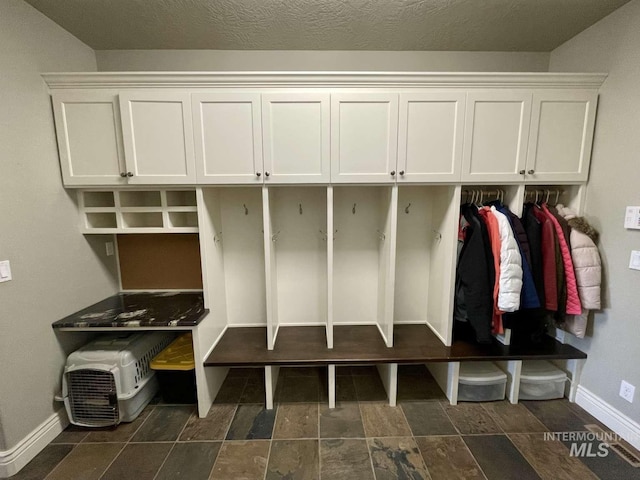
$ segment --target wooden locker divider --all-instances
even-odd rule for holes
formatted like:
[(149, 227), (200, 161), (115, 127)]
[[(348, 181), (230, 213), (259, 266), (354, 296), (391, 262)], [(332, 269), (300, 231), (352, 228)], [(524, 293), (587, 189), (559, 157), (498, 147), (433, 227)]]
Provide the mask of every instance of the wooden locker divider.
[(274, 349), (276, 339), (279, 327), (278, 318), (277, 289), (277, 275), (275, 257), (273, 250), (273, 238), (274, 234), (270, 209), (270, 195), (269, 188), (265, 186), (262, 189), (263, 213), (264, 244), (265, 256), (266, 292), (267, 316), (267, 347), (270, 351)]
[(210, 406), (215, 398), (229, 370), (224, 367), (204, 368), (203, 363), (221, 338), (227, 328), (227, 310), (225, 288), (225, 276), (222, 247), (222, 243), (217, 241), (220, 234), (221, 221), (219, 195), (219, 191), (199, 189), (195, 190), (197, 195), (199, 231), (201, 248), (204, 305), (211, 311), (193, 331), (193, 341), (197, 390), (198, 414), (201, 419), (206, 417)]
[[(334, 285), (333, 281), (334, 241), (335, 234), (334, 225), (334, 203), (333, 186), (327, 186), (327, 223), (326, 232), (327, 254), (327, 323), (326, 327), (327, 343), (327, 347), (331, 349), (334, 343), (333, 312), (333, 291)], [(335, 403), (335, 366), (333, 366), (334, 376), (333, 384), (334, 394), (334, 405)], [(329, 375), (329, 384), (331, 388), (331, 372)]]

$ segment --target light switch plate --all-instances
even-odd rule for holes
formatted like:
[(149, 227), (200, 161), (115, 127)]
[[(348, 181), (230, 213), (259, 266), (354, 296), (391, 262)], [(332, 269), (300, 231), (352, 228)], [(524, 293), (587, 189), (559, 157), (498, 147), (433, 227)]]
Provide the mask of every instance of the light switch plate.
[(624, 227), (628, 229), (640, 229), (640, 206), (626, 206)]
[(0, 282), (6, 282), (12, 280), (12, 276), (11, 271), (9, 259), (4, 261), (0, 261)]
[(640, 251), (632, 250), (631, 253), (629, 267), (631, 269), (640, 270)]

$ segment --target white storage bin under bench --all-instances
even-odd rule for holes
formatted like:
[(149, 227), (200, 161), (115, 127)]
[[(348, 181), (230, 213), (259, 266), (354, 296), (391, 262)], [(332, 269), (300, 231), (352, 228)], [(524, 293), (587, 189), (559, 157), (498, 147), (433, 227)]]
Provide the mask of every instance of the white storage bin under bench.
[(501, 400), (505, 398), (507, 375), (493, 363), (484, 362), (461, 362), (459, 374), (458, 397), (458, 401), (480, 402)]
[(563, 398), (565, 389), (565, 383), (567, 379), (567, 374), (548, 361), (538, 360), (533, 361), (524, 361), (521, 368), (519, 398), (521, 400), (545, 400)]

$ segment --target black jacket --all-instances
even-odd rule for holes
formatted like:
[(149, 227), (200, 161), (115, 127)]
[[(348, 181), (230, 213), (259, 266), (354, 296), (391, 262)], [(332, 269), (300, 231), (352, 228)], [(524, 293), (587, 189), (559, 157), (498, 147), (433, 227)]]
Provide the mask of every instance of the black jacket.
[(456, 276), (455, 320), (469, 323), (475, 333), (476, 341), (483, 343), (491, 342), (491, 330), (493, 306), (493, 299), (492, 295), (495, 276), (494, 264), (487, 230), (475, 207), (470, 205), (462, 205), (461, 213), (468, 223), (464, 236), (464, 243), (459, 257)]

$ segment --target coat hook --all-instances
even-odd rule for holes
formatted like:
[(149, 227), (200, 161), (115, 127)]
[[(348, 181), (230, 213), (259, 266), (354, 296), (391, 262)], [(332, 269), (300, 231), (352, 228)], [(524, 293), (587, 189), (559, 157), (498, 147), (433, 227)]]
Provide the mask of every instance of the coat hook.
[(432, 230), (432, 231), (434, 234), (434, 238), (436, 241), (440, 241), (442, 239), (442, 235), (439, 231), (435, 230)]
[(354, 214), (355, 216), (356, 210), (356, 203), (354, 203), (352, 209), (352, 214)]
[(301, 215), (303, 214), (303, 210), (302, 205), (303, 204), (299, 203), (299, 214)]
[(375, 231), (378, 233), (379, 240), (383, 241), (387, 238), (386, 237), (385, 233), (381, 231), (379, 229)]
[(409, 214), (409, 210), (411, 206), (411, 203), (409, 203), (405, 209), (405, 213), (408, 214)]
[(248, 215), (248, 209), (246, 205), (247, 204), (243, 204), (244, 211), (245, 213), (243, 214)]
[(277, 242), (279, 238), (280, 232), (281, 231), (277, 231), (276, 233), (272, 235), (272, 239), (271, 237), (273, 243)]

